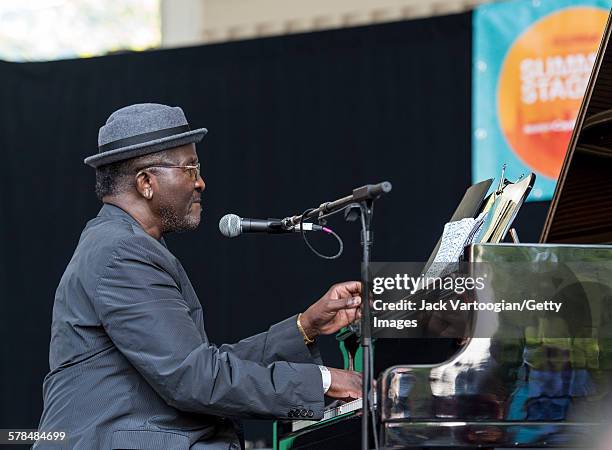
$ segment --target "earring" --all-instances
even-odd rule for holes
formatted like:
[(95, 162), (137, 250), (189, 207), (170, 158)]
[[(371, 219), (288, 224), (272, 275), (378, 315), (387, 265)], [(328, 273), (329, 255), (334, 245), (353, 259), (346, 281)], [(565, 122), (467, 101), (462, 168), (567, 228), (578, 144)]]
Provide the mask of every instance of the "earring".
[(150, 188), (147, 188), (145, 192), (145, 196), (147, 199), (151, 199), (152, 195), (151, 190)]

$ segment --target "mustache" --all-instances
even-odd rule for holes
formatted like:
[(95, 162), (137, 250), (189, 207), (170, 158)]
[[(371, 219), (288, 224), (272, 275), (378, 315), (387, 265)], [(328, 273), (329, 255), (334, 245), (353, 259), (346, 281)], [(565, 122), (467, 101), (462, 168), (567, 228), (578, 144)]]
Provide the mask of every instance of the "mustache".
[(201, 203), (202, 201), (202, 196), (200, 195), (198, 195), (193, 198), (192, 199), (191, 203)]

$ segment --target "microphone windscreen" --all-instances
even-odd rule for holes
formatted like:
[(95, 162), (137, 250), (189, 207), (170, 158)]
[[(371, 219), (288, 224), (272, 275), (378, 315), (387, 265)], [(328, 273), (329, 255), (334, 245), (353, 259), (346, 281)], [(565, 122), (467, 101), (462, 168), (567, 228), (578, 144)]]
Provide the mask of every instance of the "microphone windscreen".
[(220, 219), (219, 224), (219, 229), (222, 234), (227, 237), (232, 238), (238, 236), (242, 233), (241, 221), (240, 217), (234, 214), (226, 214)]

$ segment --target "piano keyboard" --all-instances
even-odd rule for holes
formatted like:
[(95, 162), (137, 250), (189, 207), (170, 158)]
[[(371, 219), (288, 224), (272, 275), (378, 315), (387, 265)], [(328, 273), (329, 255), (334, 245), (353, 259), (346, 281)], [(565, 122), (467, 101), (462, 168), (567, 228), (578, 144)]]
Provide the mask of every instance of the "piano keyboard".
[(358, 399), (353, 401), (343, 404), (337, 407), (326, 410), (322, 419), (318, 420), (300, 420), (292, 422), (292, 432), (295, 432), (310, 426), (317, 423), (329, 420), (342, 415), (362, 409), (362, 399)]

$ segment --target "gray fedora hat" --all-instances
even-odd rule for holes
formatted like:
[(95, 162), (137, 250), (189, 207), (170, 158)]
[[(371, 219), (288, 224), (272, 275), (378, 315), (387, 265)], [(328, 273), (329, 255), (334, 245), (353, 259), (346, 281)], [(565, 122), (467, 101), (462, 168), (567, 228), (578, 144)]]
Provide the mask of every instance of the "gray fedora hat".
[(206, 128), (191, 130), (184, 113), (180, 107), (172, 107), (160, 104), (146, 103), (132, 105), (119, 109), (110, 115), (105, 125), (100, 128), (98, 139), (98, 154), (85, 158), (84, 163), (95, 168), (108, 164), (141, 156), (192, 143), (200, 142), (207, 132)]

